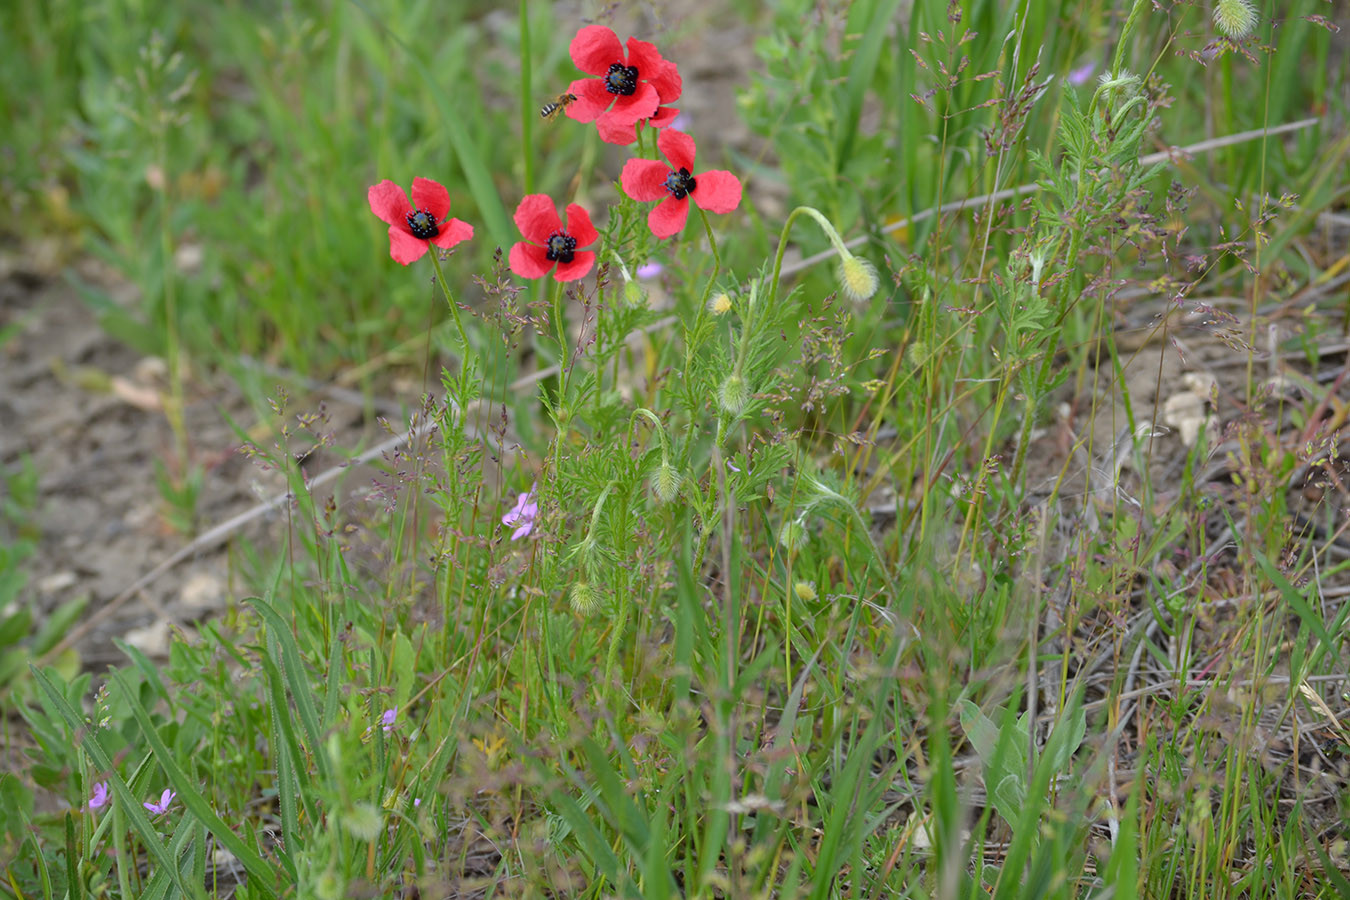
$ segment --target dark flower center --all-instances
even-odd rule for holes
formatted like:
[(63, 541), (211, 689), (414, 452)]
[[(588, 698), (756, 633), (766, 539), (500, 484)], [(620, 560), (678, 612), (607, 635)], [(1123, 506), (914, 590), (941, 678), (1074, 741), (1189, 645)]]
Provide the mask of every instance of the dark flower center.
[(606, 90), (610, 93), (629, 97), (635, 93), (638, 82), (639, 72), (637, 66), (625, 66), (621, 63), (616, 62), (610, 66), (604, 80)]
[(686, 168), (682, 167), (678, 171), (672, 170), (666, 179), (663, 185), (667, 191), (671, 193), (675, 199), (683, 199), (696, 189), (696, 180)]
[(439, 226), (434, 216), (427, 211), (419, 209), (407, 214), (407, 222), (413, 236), (423, 240), (428, 240), (435, 237), (439, 234)]
[(574, 258), (574, 252), (577, 246), (577, 240), (564, 232), (555, 232), (548, 238), (546, 256), (547, 260), (563, 263), (571, 263)]

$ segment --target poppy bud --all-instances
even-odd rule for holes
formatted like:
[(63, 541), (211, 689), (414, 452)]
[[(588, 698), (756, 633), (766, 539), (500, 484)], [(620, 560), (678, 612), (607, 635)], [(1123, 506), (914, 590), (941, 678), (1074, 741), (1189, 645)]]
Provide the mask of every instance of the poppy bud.
[(723, 382), (719, 391), (719, 403), (723, 411), (732, 416), (739, 415), (745, 408), (749, 399), (749, 391), (744, 378), (736, 374), (731, 374)]
[(589, 616), (600, 606), (600, 597), (597, 591), (586, 582), (580, 581), (572, 586), (569, 597), (572, 610), (580, 616)]
[(667, 461), (663, 460), (658, 469), (654, 481), (654, 490), (657, 497), (661, 502), (666, 503), (675, 499), (678, 495), (680, 484), (680, 477), (678, 471)]
[(875, 266), (869, 260), (846, 253), (841, 255), (838, 267), (838, 276), (842, 292), (855, 302), (868, 299), (876, 292), (879, 282)]

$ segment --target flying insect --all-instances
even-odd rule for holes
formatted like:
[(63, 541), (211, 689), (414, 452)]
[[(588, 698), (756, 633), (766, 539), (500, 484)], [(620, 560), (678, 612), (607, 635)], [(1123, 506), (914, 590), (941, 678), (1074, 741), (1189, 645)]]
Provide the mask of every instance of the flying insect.
[(563, 110), (578, 98), (573, 94), (565, 92), (559, 95), (553, 100), (543, 106), (540, 111), (541, 118), (548, 120), (553, 119)]

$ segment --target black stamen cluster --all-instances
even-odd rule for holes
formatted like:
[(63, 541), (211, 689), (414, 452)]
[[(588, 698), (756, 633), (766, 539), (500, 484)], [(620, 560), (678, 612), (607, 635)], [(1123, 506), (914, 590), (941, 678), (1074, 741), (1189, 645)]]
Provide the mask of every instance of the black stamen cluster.
[(696, 188), (696, 180), (686, 168), (682, 167), (677, 171), (672, 170), (664, 182), (665, 189), (673, 195), (675, 199), (683, 199)]
[(551, 261), (569, 263), (573, 261), (577, 243), (576, 239), (562, 232), (555, 232), (548, 238), (546, 258)]
[(610, 93), (629, 97), (635, 93), (638, 82), (639, 72), (637, 66), (626, 66), (617, 62), (610, 65), (604, 80), (605, 88)]
[(439, 234), (439, 226), (434, 216), (424, 210), (417, 210), (407, 214), (407, 222), (414, 237), (425, 240), (435, 237)]

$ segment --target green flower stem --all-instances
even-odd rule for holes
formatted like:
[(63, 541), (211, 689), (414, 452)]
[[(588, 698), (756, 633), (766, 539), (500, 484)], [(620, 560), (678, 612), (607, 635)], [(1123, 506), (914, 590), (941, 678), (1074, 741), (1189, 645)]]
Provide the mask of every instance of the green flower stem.
[(570, 371), (567, 361), (567, 344), (562, 302), (564, 287), (563, 282), (556, 282), (553, 297), (553, 318), (558, 344), (559, 386), (555, 405), (561, 416), (561, 420), (558, 424), (558, 431), (554, 443), (554, 473), (556, 479), (560, 473), (562, 445), (569, 430), (571, 414), (567, 407), (567, 387)]
[(705, 307), (713, 284), (720, 273), (721, 265), (717, 242), (706, 213), (703, 209), (699, 208), (699, 213), (704, 226), (714, 260), (714, 266), (713, 271), (705, 287), (701, 305)]
[(460, 338), (461, 348), (461, 374), (467, 371), (472, 351), (462, 321), (458, 308), (444, 277), (439, 257), (439, 251), (433, 245), (430, 255), (437, 280), (451, 312)]

